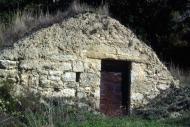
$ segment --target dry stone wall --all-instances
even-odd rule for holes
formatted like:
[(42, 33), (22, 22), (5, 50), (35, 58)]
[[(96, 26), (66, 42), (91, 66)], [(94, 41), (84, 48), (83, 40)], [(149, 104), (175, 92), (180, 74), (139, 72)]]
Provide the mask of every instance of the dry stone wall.
[[(93, 108), (97, 109), (99, 106), (99, 96), (100, 74), (100, 60), (84, 61), (84, 60), (75, 59), (74, 60), (75, 56), (68, 56), (72, 59), (65, 59), (65, 61), (59, 62), (53, 62), (46, 60), (26, 60), (18, 61), (0, 60), (0, 80), (11, 80), (15, 85), (15, 92), (19, 94), (22, 93), (27, 93), (28, 87), (30, 90), (30, 92), (37, 93), (44, 97), (63, 98), (73, 98), (73, 100), (81, 100), (79, 105), (85, 105), (90, 104)], [(94, 66), (95, 62), (97, 64)]]
[(117, 21), (109, 17), (96, 14), (86, 13), (88, 14), (81, 14), (75, 17), (69, 19), (59, 24), (55, 24), (52, 26), (41, 30), (29, 36), (22, 39), (10, 49), (5, 49), (0, 51), (0, 80), (6, 80), (8, 79), (13, 81), (15, 88), (15, 94), (27, 93), (28, 89), (34, 93), (38, 93), (44, 97), (65, 98), (70, 99), (69, 104), (76, 104), (80, 107), (85, 106), (91, 109), (99, 109), (100, 96), (101, 60), (105, 59), (122, 60), (131, 62), (132, 66), (131, 71), (131, 109), (140, 107), (149, 103), (149, 99), (152, 99), (158, 95), (160, 90), (164, 90), (170, 87), (170, 85), (176, 83), (170, 73), (157, 57), (153, 50), (137, 38), (134, 33), (122, 25)]

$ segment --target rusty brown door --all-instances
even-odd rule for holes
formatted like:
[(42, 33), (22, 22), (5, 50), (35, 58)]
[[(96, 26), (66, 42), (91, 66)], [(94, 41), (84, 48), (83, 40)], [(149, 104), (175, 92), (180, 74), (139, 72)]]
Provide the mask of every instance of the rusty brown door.
[(100, 111), (106, 115), (109, 116), (120, 116), (127, 115), (129, 110), (130, 104), (130, 75), (131, 63), (124, 61), (107, 60), (103, 60), (102, 63), (101, 77), (100, 94)]
[(118, 116), (122, 115), (122, 101), (121, 103), (122, 97), (121, 88), (122, 78), (122, 74), (118, 72), (102, 72), (101, 75), (101, 84), (100, 107), (101, 112), (105, 114), (105, 115), (112, 116)]

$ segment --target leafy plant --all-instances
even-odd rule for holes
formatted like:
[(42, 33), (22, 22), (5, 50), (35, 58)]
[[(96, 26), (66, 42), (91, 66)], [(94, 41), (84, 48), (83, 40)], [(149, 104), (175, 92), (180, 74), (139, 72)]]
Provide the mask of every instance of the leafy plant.
[(2, 113), (2, 112), (14, 115), (17, 115), (18, 112), (17, 111), (20, 105), (19, 101), (18, 100), (18, 99), (11, 95), (11, 91), (13, 90), (12, 82), (7, 80), (8, 81), (1, 81), (0, 84), (0, 113)]

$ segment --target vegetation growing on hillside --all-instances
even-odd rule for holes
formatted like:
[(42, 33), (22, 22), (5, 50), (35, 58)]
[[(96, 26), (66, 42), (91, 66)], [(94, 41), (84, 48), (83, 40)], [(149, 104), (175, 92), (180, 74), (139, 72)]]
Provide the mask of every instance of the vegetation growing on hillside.
[(13, 19), (9, 25), (8, 23), (8, 27), (6, 24), (0, 24), (0, 42), (3, 46), (11, 46), (19, 39), (30, 34), (35, 31), (45, 27), (47, 27), (53, 24), (61, 22), (66, 19), (80, 13), (89, 12), (89, 11), (92, 12), (105, 15), (109, 15), (109, 13), (107, 5), (102, 6), (95, 8), (89, 6), (85, 4), (79, 4), (75, 2), (67, 9), (68, 10), (63, 12), (59, 11), (55, 12), (57, 13), (52, 14), (49, 12), (43, 12), (41, 9), (37, 14), (34, 12), (25, 11), (21, 12), (16, 12), (16, 13)]
[[(189, 51), (190, 45), (189, 41), (190, 27), (189, 20), (190, 22), (190, 17), (189, 2), (186, 0), (175, 1), (171, 0), (116, 0), (75, 0), (80, 3), (84, 3), (94, 7), (98, 7), (106, 3), (108, 5), (111, 16), (121, 21), (124, 25), (128, 26), (142, 39), (148, 44), (152, 46), (159, 56), (169, 63), (171, 60), (176, 64), (178, 64), (184, 67), (188, 67), (190, 64), (186, 59), (185, 55), (190, 53)], [(48, 11), (52, 15), (56, 15), (57, 11), (63, 12), (68, 9), (74, 0), (14, 0), (0, 0), (0, 22), (3, 22), (7, 26), (13, 19), (13, 22), (15, 18), (13, 18), (17, 11), (23, 12), (27, 11), (30, 12), (34, 12), (35, 15), (41, 15), (41, 12), (45, 13), (46, 16)]]

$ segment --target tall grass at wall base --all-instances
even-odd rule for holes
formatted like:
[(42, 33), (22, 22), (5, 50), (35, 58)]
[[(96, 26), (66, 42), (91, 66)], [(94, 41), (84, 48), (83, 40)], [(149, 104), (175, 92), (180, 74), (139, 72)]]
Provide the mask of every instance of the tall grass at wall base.
[[(27, 113), (26, 120), (26, 121), (23, 125), (23, 126), (32, 127), (187, 127), (190, 125), (188, 121), (189, 117), (182, 118), (178, 119), (155, 119), (149, 120), (137, 117), (112, 117), (107, 117), (99, 115), (95, 115), (91, 113), (83, 113), (83, 116), (81, 116), (78, 114), (73, 114), (71, 115), (69, 121), (67, 117), (62, 117), (62, 119), (58, 119), (56, 118), (59, 116), (54, 116), (54, 119), (57, 119), (56, 121), (52, 121), (52, 118), (49, 118), (43, 116), (45, 115), (41, 115), (30, 112), (31, 113)], [(83, 120), (78, 119), (81, 117), (83, 117)], [(77, 120), (76, 117), (79, 117)]]
[[(29, 98), (27, 96), (23, 101), (23, 98), (19, 98), (21, 103), (22, 108), (23, 109), (19, 111), (20, 114), (14, 115), (8, 113), (10, 112), (0, 112), (0, 125), (3, 127), (189, 127), (190, 125), (190, 112), (185, 115), (173, 119), (169, 118), (163, 119), (164, 118), (158, 119), (146, 119), (142, 117), (133, 116), (119, 117), (106, 117), (103, 115), (93, 111), (89, 111), (88, 112), (86, 108), (81, 108), (81, 109), (75, 105), (66, 105), (64, 102), (65, 98), (56, 98), (59, 102), (54, 105), (53, 101), (46, 105), (43, 104), (45, 103), (40, 103), (38, 102), (40, 99), (32, 93), (32, 95), (28, 94)], [(14, 109), (14, 107), (10, 109), (10, 110)], [(5, 91), (4, 89), (1, 90)], [(29, 104), (28, 101), (30, 101), (30, 102)], [(31, 102), (33, 100), (35, 101)], [(157, 115), (159, 114), (154, 114)], [(17, 111), (18, 112), (18, 108)]]

